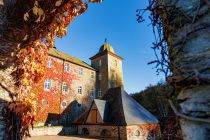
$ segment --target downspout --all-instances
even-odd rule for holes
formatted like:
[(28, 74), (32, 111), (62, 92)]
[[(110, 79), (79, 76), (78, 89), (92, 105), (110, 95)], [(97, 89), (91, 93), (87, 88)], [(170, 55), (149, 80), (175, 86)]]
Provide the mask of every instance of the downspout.
[(63, 65), (62, 70), (62, 75), (61, 82), (61, 86), (60, 99), (59, 110), (59, 114), (61, 120), (61, 101), (62, 97), (61, 99), (62, 95), (62, 89), (63, 79), (64, 71), (64, 67), (65, 59), (63, 59), (63, 63), (62, 67)]

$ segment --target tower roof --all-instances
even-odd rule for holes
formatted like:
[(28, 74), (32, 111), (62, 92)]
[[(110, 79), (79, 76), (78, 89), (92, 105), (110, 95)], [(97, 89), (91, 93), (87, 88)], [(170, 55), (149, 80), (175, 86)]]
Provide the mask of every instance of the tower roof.
[(100, 53), (106, 50), (109, 52), (115, 53), (113, 47), (109, 44), (106, 43), (104, 44), (100, 47), (99, 53)]

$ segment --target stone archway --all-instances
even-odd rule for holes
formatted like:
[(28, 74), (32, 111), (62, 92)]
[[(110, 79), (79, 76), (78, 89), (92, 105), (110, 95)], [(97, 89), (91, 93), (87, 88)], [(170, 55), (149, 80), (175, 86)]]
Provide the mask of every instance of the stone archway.
[(89, 136), (89, 132), (87, 128), (83, 128), (81, 134), (81, 135), (85, 136)]
[(111, 136), (111, 132), (109, 130), (105, 129), (104, 128), (101, 132), (100, 136), (103, 137), (110, 137)]

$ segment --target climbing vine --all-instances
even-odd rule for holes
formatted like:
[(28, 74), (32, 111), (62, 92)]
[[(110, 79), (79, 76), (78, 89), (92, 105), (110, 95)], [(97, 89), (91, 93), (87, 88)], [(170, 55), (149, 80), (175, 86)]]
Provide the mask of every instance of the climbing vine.
[[(54, 113), (58, 115), (62, 113), (61, 106), (61, 104), (63, 96), (69, 96), (69, 92), (71, 87), (72, 81), (72, 80), (76, 80), (79, 78), (71, 71), (65, 72), (63, 69), (63, 63), (59, 62), (55, 59), (53, 59), (52, 62), (52, 68), (47, 67), (46, 70), (47, 71), (45, 74), (43, 79), (39, 83), (36, 87), (36, 92), (40, 93), (37, 95), (38, 101), (36, 108), (37, 108), (36, 122), (46, 122), (47, 116), (48, 118), (48, 113)], [(47, 91), (44, 90), (44, 84), (43, 84), (46, 79), (52, 80), (54, 83), (52, 87)], [(62, 82), (65, 82), (67, 86), (68, 90), (68, 92), (64, 93), (62, 93)], [(43, 105), (43, 99), (47, 101), (47, 104)]]
[[(46, 69), (48, 50), (54, 46), (55, 36), (60, 38), (67, 34), (67, 30), (66, 27), (73, 21), (75, 17), (84, 13), (87, 8), (88, 3), (81, 0), (45, 0), (47, 1), (39, 0), (31, 0), (27, 1), (20, 0), (15, 3), (15, 7), (11, 13), (17, 13), (20, 15), (9, 15), (11, 19), (16, 19), (15, 24), (20, 27), (24, 29), (24, 31), (22, 34), (18, 32), (13, 32), (17, 34), (17, 33), (21, 34), (20, 36), (16, 36), (16, 42), (20, 41), (17, 48), (17, 69), (16, 80), (17, 90), (8, 106), (7, 113), (8, 115), (13, 114), (19, 119), (19, 128), (18, 128), (20, 135), (19, 135), (21, 139), (30, 135), (28, 130), (31, 125), (33, 127), (34, 120), (36, 113), (37, 93), (33, 91), (33, 87), (34, 89), (42, 79), (45, 73)], [(13, 131), (14, 125), (8, 119), (8, 131)], [(103, 0), (89, 0), (89, 2), (100, 2)], [(12, 38), (14, 39), (14, 35)]]

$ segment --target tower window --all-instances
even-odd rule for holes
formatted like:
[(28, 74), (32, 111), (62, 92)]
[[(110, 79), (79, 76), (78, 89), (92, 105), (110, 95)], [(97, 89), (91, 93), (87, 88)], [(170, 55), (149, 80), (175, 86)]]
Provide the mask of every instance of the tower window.
[(48, 58), (48, 67), (51, 68), (52, 66), (52, 58)]
[(82, 94), (82, 86), (79, 86), (78, 89), (78, 94)]
[(99, 81), (100, 80), (102, 79), (102, 75), (100, 73), (98, 76)]
[(83, 75), (83, 68), (79, 68), (79, 75)]
[(67, 82), (63, 82), (62, 86), (62, 90), (64, 93), (68, 92), (68, 87), (66, 83)]
[(117, 67), (117, 60), (114, 60), (113, 63), (114, 66)]
[(64, 65), (64, 71), (67, 72), (69, 71), (69, 65), (70, 64), (66, 63)]
[(100, 60), (98, 60), (98, 65), (101, 66), (102, 65), (102, 61)]
[(51, 86), (51, 80), (45, 80), (44, 85), (44, 90), (50, 90)]
[(100, 89), (98, 92), (98, 97), (101, 97), (102, 95), (102, 91)]

